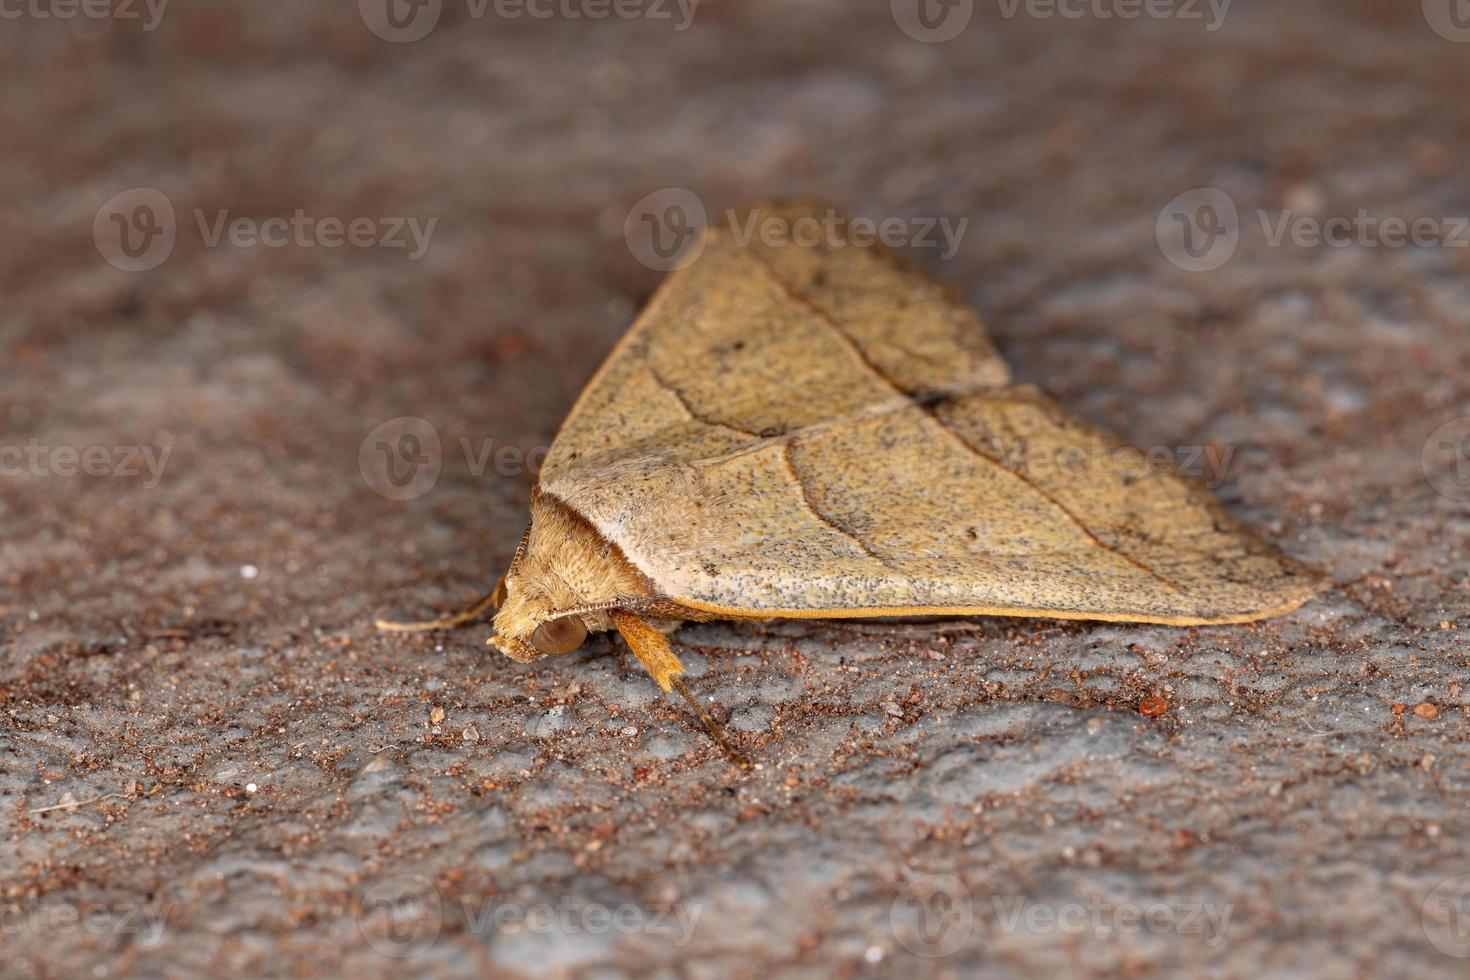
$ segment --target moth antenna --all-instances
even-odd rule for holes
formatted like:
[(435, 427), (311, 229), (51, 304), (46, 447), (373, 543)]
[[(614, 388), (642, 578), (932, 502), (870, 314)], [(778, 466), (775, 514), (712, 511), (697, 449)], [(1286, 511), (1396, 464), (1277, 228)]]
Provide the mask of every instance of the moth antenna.
[(429, 620), (419, 621), (399, 621), (380, 619), (375, 621), (376, 628), (383, 631), (394, 632), (422, 632), (454, 629), (472, 624), (482, 618), (488, 610), (499, 605), (503, 595), (503, 580), (493, 591), (478, 600), (470, 606), (452, 614)]
[(751, 769), (751, 763), (736, 750), (721, 727), (704, 707), (694, 698), (678, 675), (685, 673), (685, 669), (663, 633), (641, 618), (624, 610), (614, 609), (610, 614), (619, 632), (640, 662), (664, 692), (675, 690), (683, 697), (727, 757), (741, 769)]

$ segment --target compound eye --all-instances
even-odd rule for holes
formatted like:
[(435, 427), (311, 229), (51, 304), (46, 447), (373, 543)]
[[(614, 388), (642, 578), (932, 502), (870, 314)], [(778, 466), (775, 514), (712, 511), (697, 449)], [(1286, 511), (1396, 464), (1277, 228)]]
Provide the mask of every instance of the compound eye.
[(531, 639), (532, 645), (543, 654), (562, 654), (570, 652), (581, 646), (587, 635), (586, 627), (578, 616), (567, 616), (539, 625), (533, 633)]

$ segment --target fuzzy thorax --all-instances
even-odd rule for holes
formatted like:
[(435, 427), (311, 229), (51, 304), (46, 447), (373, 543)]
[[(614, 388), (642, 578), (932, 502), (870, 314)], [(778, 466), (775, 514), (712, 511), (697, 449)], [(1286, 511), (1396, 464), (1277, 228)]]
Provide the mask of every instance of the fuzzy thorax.
[(585, 519), (550, 494), (538, 490), (531, 499), (531, 524), (524, 546), (505, 575), (505, 599), (494, 619), (495, 634), (489, 642), (513, 659), (524, 662), (546, 656), (531, 640), (539, 626), (569, 615), (577, 615), (589, 632), (604, 631), (612, 627), (608, 610), (653, 599), (655, 594), (647, 578), (628, 562), (619, 549), (605, 540)]

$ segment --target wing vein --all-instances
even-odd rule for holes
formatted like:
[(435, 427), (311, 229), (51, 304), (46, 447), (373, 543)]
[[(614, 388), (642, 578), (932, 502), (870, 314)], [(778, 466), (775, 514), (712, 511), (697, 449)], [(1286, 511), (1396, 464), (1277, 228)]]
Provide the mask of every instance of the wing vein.
[[(1174, 592), (1181, 592), (1176, 584), (1144, 563), (1101, 539), (1075, 514), (1055, 497), (1026, 476), (976, 447), (936, 411), (940, 393), (926, 393), (926, 397), (920, 397), (900, 384), (882, 369), (850, 334), (830, 314), (794, 289), (775, 269), (768, 259), (753, 251), (761, 264), (789, 297), (811, 311), (836, 334), (853, 356), (888, 387), (935, 422), (941, 430), (955, 439), (971, 453), (1018, 479), (1032, 491), (1057, 509), (1099, 548), (1115, 555), (1149, 575)], [(782, 454), (789, 451), (789, 443)]]
[(788, 441), (782, 444), (781, 458), (789, 475), (798, 488), (802, 500), (806, 508), (819, 522), (850, 540), (868, 556), (881, 563), (884, 557), (872, 548), (857, 532), (826, 514), (819, 508), (813, 499), (805, 481), (796, 467), (793, 452), (794, 441)]
[(1089, 539), (1098, 547), (1120, 558), (1154, 578), (1168, 589), (1177, 593), (1182, 591), (1175, 583), (1143, 562), (1101, 539), (1075, 514), (1058, 499), (1024, 474), (985, 452), (975, 445), (937, 411), (937, 405), (926, 405), (915, 401), (916, 405), (946, 433), (969, 452), (1019, 480), (1038, 496), (1056, 508)]
[(715, 419), (697, 410), (684, 391), (667, 381), (651, 364), (646, 366), (650, 375), (657, 384), (677, 401), (687, 416), (694, 421), (712, 427), (723, 428), (756, 439), (763, 439), (763, 434)]

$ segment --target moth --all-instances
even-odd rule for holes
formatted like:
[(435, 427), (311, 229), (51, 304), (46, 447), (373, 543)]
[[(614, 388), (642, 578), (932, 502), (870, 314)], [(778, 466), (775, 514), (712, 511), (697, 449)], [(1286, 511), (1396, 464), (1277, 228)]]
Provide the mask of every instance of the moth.
[[(1141, 453), (1064, 412), (1032, 386), (1015, 383), (973, 309), (943, 284), (878, 246), (852, 242), (820, 201), (760, 205), (705, 234), (697, 259), (669, 276), (584, 390), (557, 434), (530, 498), (530, 524), (495, 592), (461, 613), (422, 623), (378, 622), (384, 629), (419, 630), (464, 626), (496, 607), (490, 644), (522, 663), (573, 651), (593, 632), (616, 630), (663, 691), (680, 693), (732, 759), (740, 755), (679, 678), (685, 670), (658, 622), (802, 618), (1022, 616), (1190, 626), (1254, 621), (1295, 610), (1325, 585), (1319, 573), (1279, 553), (1233, 520), (1203, 487), (1144, 463)], [(799, 235), (804, 218), (827, 222), (825, 236)], [(762, 235), (736, 236), (740, 227), (760, 227)]]

